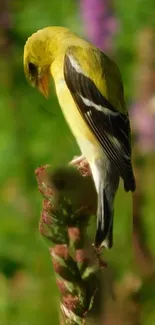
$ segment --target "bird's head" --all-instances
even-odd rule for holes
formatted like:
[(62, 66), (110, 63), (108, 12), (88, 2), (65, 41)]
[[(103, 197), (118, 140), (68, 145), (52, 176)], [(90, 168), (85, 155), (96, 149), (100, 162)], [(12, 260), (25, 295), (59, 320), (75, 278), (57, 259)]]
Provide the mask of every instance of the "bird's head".
[(51, 62), (50, 49), (48, 48), (48, 44), (44, 38), (43, 38), (41, 33), (37, 32), (38, 33), (33, 34), (27, 41), (24, 48), (24, 69), (25, 75), (27, 79), (31, 86), (36, 87), (46, 98), (48, 97), (49, 85), (50, 68)]
[(48, 97), (49, 88), (50, 68), (55, 58), (58, 47), (61, 43), (62, 35), (68, 31), (68, 29), (61, 27), (46, 27), (40, 30), (39, 30), (27, 39), (24, 49), (24, 70), (26, 77), (28, 81), (32, 86), (37, 88), (45, 97)]

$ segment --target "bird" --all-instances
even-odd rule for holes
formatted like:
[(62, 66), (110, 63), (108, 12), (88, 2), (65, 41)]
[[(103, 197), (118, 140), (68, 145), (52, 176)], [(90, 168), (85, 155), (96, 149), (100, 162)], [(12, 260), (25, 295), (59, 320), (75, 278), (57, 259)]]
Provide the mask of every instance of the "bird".
[(31, 86), (36, 87), (47, 99), (49, 95), (49, 83), (52, 76), (54, 82), (56, 94), (65, 119), (81, 151), (83, 157), (85, 157), (90, 167), (97, 194), (97, 222), (94, 242), (94, 246), (99, 250), (101, 247), (112, 248), (113, 242), (114, 199), (118, 189), (120, 178), (124, 181), (124, 190), (134, 192), (136, 188), (136, 184), (132, 165), (131, 138), (131, 133), (129, 116), (125, 102), (123, 83), (120, 71), (116, 63), (103, 52), (88, 41), (80, 37), (75, 33), (64, 27), (52, 26), (50, 27), (45, 27), (32, 34), (27, 40), (24, 47), (24, 53), (23, 57), (25, 75)]

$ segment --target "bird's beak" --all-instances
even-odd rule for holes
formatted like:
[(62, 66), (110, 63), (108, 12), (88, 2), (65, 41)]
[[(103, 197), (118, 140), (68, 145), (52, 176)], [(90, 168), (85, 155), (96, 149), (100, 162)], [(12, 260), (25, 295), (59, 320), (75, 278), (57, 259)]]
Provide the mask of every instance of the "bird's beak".
[(42, 95), (46, 97), (47, 99), (49, 96), (49, 78), (48, 74), (45, 74), (45, 75), (39, 78), (38, 84), (38, 88)]

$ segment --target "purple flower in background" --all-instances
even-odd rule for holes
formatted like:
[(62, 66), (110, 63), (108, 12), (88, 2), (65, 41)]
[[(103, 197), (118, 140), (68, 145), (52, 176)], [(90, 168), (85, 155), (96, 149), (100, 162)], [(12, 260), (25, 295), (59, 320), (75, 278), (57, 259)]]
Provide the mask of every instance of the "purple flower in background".
[(132, 120), (133, 127), (135, 132), (137, 144), (141, 152), (145, 154), (147, 153), (151, 153), (155, 151), (155, 95), (155, 58), (154, 51), (155, 37), (154, 30), (150, 27), (146, 27), (137, 34), (136, 42), (137, 56), (136, 86), (137, 88), (137, 102), (132, 106), (130, 111)]
[(118, 29), (118, 22), (116, 18), (113, 14), (112, 9), (110, 5), (110, 1), (108, 0), (81, 0), (80, 3), (81, 12), (81, 16), (82, 16), (85, 29), (87, 35), (89, 40), (99, 48), (105, 51), (106, 52), (110, 52), (112, 49), (113, 42), (112, 41), (113, 36), (116, 32)]
[(136, 136), (136, 141), (138, 146), (141, 151), (141, 152), (146, 153), (146, 154), (151, 152), (154, 151), (155, 147), (155, 105), (154, 101), (150, 101), (150, 103), (144, 105), (142, 104), (136, 104), (131, 107), (130, 116), (131, 114), (132, 123)]

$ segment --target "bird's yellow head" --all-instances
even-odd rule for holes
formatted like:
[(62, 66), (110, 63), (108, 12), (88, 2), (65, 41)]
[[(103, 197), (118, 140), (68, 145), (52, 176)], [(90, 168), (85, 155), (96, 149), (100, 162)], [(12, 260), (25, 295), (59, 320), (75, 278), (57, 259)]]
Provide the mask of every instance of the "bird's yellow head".
[(48, 97), (49, 87), (50, 68), (56, 56), (56, 53), (61, 43), (64, 33), (68, 32), (68, 29), (61, 27), (47, 27), (39, 30), (27, 39), (24, 49), (24, 71), (27, 79), (30, 84), (34, 87), (38, 88), (41, 93), (46, 97)]
[(29, 83), (34, 87), (38, 88), (39, 91), (46, 97), (48, 97), (49, 87), (50, 66), (52, 62), (52, 55), (48, 40), (48, 34), (45, 28), (45, 31), (41, 30), (35, 33), (30, 37), (28, 39), (25, 45), (24, 50), (24, 69), (25, 75)]

